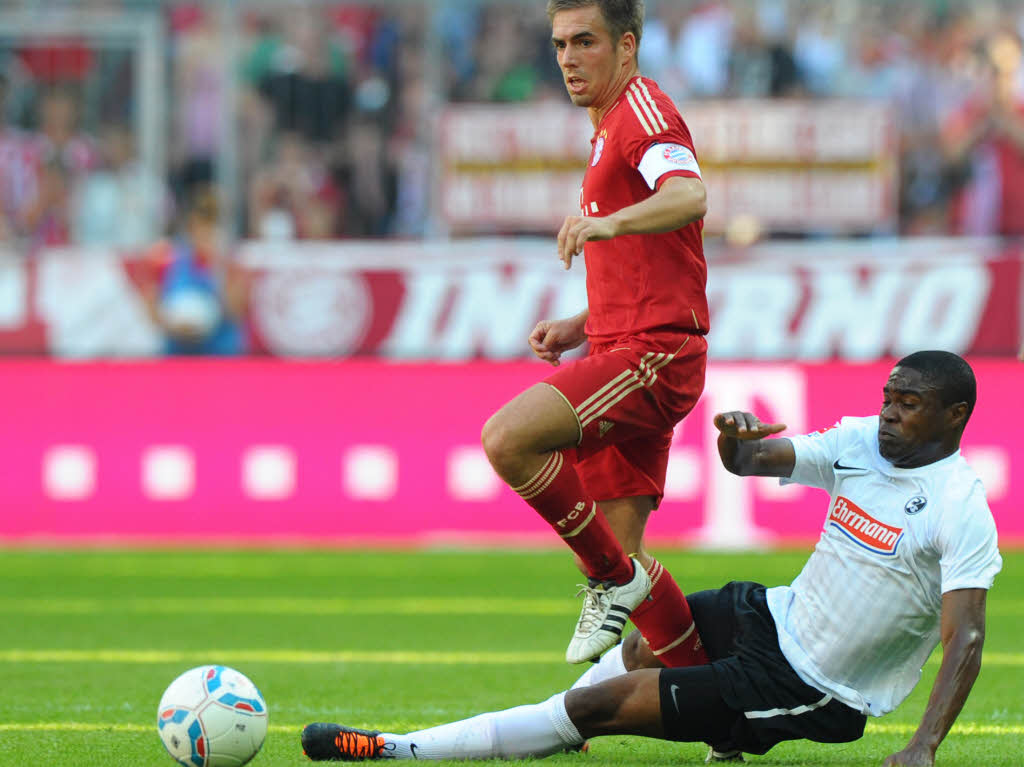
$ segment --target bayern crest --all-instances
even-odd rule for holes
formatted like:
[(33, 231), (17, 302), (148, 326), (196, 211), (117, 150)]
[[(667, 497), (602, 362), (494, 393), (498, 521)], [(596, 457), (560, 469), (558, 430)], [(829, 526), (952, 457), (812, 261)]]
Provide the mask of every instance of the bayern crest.
[(663, 147), (662, 152), (663, 159), (673, 164), (683, 167), (689, 167), (697, 164), (693, 152), (686, 147), (678, 144), (668, 144)]

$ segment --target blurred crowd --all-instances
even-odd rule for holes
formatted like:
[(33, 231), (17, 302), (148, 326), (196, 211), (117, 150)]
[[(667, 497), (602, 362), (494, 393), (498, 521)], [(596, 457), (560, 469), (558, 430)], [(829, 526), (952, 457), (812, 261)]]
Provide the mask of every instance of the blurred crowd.
[[(432, 119), (440, 102), (565, 102), (564, 88), (553, 58), (543, 3), (409, 2), (350, 4), (331, 2), (236, 3), (231, 17), (217, 3), (97, 2), (103, 12), (141, 9), (159, 12), (166, 35), (168, 170), (158, 175), (139, 158), (133, 90), (137, 74), (131, 53), (68, 38), (55, 41), (3, 38), (0, 65), (0, 241), (29, 255), (41, 246), (68, 244), (138, 249), (183, 232), (194, 202), (216, 191), (224, 140), (232, 140), (240, 191), (231, 218), (235, 235), (254, 238), (310, 239), (423, 235), (431, 232), (430, 192), (434, 167)], [(1021, 63), (1024, 0), (965, 2), (927, 0), (649, 0), (640, 67), (682, 105), (701, 98), (868, 99), (888, 102), (899, 116), (900, 228), (905, 233), (1024, 234), (1024, 68)], [(235, 124), (226, 126), (222, 107), (228, 89), (236, 106)], [(230, 39), (238, 59), (225, 68), (225, 47)]]
[[(1017, 0), (966, 2), (944, 0), (650, 0), (639, 52), (641, 72), (654, 80), (680, 104), (685, 119), (687, 102), (711, 99), (844, 99), (880, 101), (892, 106), (898, 121), (900, 231), (905, 234), (1024, 234), (1024, 68), (1020, 51), (1024, 30), (1024, 2)], [(565, 99), (559, 73), (552, 63), (546, 18), (506, 3), (461, 8), (445, 26), (448, 99), (459, 101)]]

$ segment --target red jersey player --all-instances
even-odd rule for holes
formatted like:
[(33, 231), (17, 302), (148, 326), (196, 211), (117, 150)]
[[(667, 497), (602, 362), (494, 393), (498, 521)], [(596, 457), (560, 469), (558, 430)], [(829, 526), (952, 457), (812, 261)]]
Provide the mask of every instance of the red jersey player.
[(485, 425), (481, 440), (494, 469), (567, 541), (588, 579), (581, 616), (565, 657), (573, 664), (589, 660), (615, 645), (629, 616), (660, 660), (669, 667), (707, 663), (683, 593), (662, 566), (641, 548), (645, 522), (662, 497), (673, 427), (693, 408), (703, 388), (708, 320), (701, 230), (707, 202), (690, 135), (673, 102), (651, 81), (639, 75), (636, 56), (643, 20), (643, 0), (548, 0), (553, 43), (572, 103), (587, 108), (596, 131), (581, 194), (582, 215), (567, 217), (558, 235), (558, 254), (567, 269), (581, 251), (586, 257), (588, 309), (573, 318), (539, 322), (528, 340), (538, 357), (558, 366), (561, 353), (590, 340), (589, 356), (564, 367), (507, 403)]

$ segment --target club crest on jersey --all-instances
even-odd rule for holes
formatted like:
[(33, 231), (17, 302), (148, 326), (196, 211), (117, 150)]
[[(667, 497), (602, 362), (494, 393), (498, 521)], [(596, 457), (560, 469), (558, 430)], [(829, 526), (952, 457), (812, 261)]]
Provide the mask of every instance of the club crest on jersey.
[(662, 156), (666, 161), (684, 168), (696, 170), (697, 164), (694, 154), (687, 147), (677, 144), (665, 144), (662, 149)]
[(608, 132), (603, 130), (599, 135), (595, 142), (591, 164), (592, 167), (597, 165), (602, 156), (606, 138)]
[(885, 556), (894, 556), (903, 535), (903, 529), (880, 522), (848, 499), (839, 495), (828, 514), (827, 524), (835, 528), (861, 547)]
[(922, 511), (927, 504), (927, 498), (918, 494), (906, 502), (904, 509), (905, 513), (912, 515), (916, 514)]

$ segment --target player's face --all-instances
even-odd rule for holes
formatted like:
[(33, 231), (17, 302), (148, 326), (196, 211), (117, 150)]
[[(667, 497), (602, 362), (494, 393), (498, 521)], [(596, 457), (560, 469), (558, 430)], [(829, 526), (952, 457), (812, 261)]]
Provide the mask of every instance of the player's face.
[(577, 106), (599, 108), (608, 104), (618, 95), (624, 65), (629, 54), (622, 49), (627, 36), (632, 40), (632, 35), (628, 33), (615, 44), (597, 5), (591, 5), (557, 12), (552, 19), (552, 41), (571, 101)]
[(937, 390), (927, 384), (919, 371), (896, 366), (892, 371), (883, 391), (883, 401), (880, 413), (878, 434), (879, 451), (884, 458), (897, 467), (912, 468), (934, 461), (936, 450), (943, 442), (948, 434), (947, 413)]

